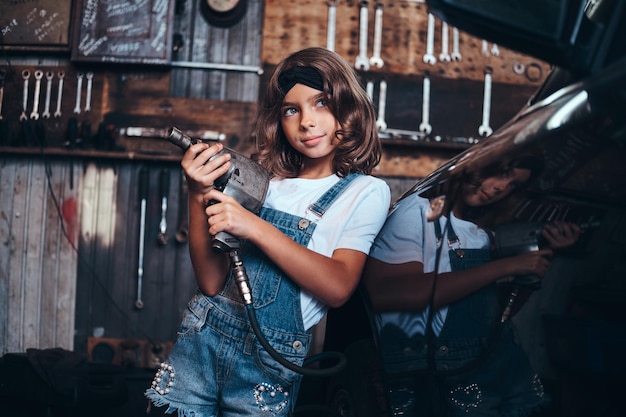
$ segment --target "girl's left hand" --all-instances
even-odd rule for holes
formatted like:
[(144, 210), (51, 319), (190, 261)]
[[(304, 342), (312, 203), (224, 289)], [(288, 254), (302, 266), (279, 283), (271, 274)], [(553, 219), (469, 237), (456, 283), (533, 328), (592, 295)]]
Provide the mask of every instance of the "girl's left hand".
[(213, 236), (220, 232), (226, 232), (241, 239), (248, 239), (250, 236), (255, 224), (260, 218), (256, 215), (245, 208), (233, 198), (216, 189), (212, 189), (204, 195), (205, 201), (212, 201), (206, 208), (205, 212), (208, 217), (209, 229), (209, 233)]
[(542, 235), (549, 244), (551, 249), (562, 249), (573, 245), (579, 238), (581, 233), (581, 229), (578, 225), (560, 220), (558, 220), (545, 225), (542, 231)]

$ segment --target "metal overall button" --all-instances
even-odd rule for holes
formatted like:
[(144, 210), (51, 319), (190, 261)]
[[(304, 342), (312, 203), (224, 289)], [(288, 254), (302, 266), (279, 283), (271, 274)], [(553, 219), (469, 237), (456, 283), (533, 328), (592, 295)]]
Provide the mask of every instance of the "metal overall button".
[(301, 341), (297, 340), (293, 342), (292, 346), (296, 351), (300, 351), (303, 347), (303, 343)]
[(310, 223), (309, 220), (302, 218), (298, 223), (298, 227), (300, 230), (304, 230), (308, 227)]

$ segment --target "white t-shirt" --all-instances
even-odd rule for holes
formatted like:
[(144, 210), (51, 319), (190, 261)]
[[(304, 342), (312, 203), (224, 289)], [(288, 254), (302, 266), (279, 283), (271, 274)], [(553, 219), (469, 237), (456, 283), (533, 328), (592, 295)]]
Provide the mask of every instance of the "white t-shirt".
[[(371, 176), (361, 175), (354, 179), (348, 187), (333, 203), (321, 219), (310, 211), (309, 206), (317, 200), (340, 179), (336, 174), (322, 179), (306, 179), (300, 178), (271, 180), (264, 206), (306, 218), (318, 224), (307, 247), (320, 254), (330, 257), (336, 249), (352, 249), (368, 254), (373, 241), (384, 222), (390, 205), (390, 191), (388, 185), (382, 180)], [(303, 290), (301, 294), (301, 302), (304, 325), (306, 330), (317, 324), (327, 310), (327, 306)]]
[[(429, 207), (429, 201), (414, 192), (395, 204), (384, 225), (371, 248), (370, 256), (383, 262), (391, 264), (399, 264), (415, 261), (423, 264), (425, 273), (435, 271), (437, 245), (434, 224), (426, 219), (426, 212)], [(395, 324), (404, 330), (410, 337), (418, 333), (424, 334), (429, 308), (419, 312), (388, 312), (380, 314), (378, 318), (379, 327), (389, 322)], [(488, 234), (473, 223), (451, 216), (451, 222), (452, 228), (460, 240), (460, 247), (470, 249), (480, 249), (489, 247), (489, 239)], [(438, 273), (451, 272), (451, 267), (448, 252), (449, 248), (446, 240), (441, 252)], [(437, 336), (445, 322), (448, 307), (442, 307), (433, 315), (433, 329)], [(443, 231), (446, 223), (446, 217), (442, 216), (439, 221)]]

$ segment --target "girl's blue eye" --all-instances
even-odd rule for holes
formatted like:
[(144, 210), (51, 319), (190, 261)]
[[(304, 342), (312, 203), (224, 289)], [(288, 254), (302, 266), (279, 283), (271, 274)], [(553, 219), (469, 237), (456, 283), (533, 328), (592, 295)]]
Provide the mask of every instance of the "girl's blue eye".
[(323, 98), (321, 98), (317, 100), (316, 105), (319, 107), (325, 107), (327, 104), (327, 99)]
[(290, 108), (285, 108), (283, 111), (283, 115), (288, 116), (292, 115), (296, 113), (296, 109), (292, 107), (288, 107)]

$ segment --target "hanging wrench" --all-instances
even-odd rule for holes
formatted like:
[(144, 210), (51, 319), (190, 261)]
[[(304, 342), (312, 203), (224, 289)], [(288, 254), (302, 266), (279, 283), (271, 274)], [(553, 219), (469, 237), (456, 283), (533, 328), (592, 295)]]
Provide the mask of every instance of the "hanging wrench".
[(40, 96), (41, 80), (43, 77), (43, 71), (37, 69), (34, 74), (36, 80), (33, 100), (34, 104), (33, 105), (33, 109), (30, 115), (30, 119), (39, 120), (39, 102)]
[(27, 105), (28, 99), (28, 90), (30, 74), (30, 73), (31, 72), (26, 69), (22, 71), (22, 77), (24, 80), (23, 91), (23, 95), (22, 112), (19, 118), (20, 121), (24, 121), (28, 118), (26, 114)]
[(364, 0), (359, 3), (360, 11), (359, 38), (359, 53), (355, 61), (355, 69), (362, 69), (365, 71), (369, 71), (369, 60), (367, 56), (368, 25), (368, 1)]
[(459, 32), (458, 28), (454, 27), (453, 30), (453, 49), (451, 55), (451, 59), (455, 61), (461, 61), (462, 58), (459, 47)]
[(87, 72), (86, 75), (87, 82), (86, 95), (86, 102), (84, 110), (85, 112), (89, 112), (91, 109), (91, 100), (92, 84), (93, 76), (94, 76), (93, 72)]
[(491, 54), (494, 56), (499, 56), (500, 54), (499, 48), (497, 44), (495, 43), (493, 43), (491, 49)]
[(372, 99), (373, 101), (374, 82), (370, 80), (368, 80), (366, 84), (366, 92), (371, 101)]
[(46, 89), (45, 104), (44, 111), (41, 116), (45, 119), (49, 119), (50, 117), (50, 102), (51, 94), (52, 80), (54, 75), (52, 71), (47, 71), (46, 74)]
[(432, 132), (432, 127), (429, 122), (430, 93), (430, 80), (428, 76), (425, 76), (423, 82), (423, 97), (422, 122), (419, 126), (419, 131), (428, 135)]
[(328, 13), (327, 36), (327, 44), (326, 48), (331, 51), (334, 51), (335, 46), (336, 24), (336, 11), (338, 0), (330, 0), (327, 2), (328, 6)]
[(385, 80), (381, 80), (379, 87), (379, 98), (378, 113), (378, 117), (376, 122), (377, 128), (378, 126), (379, 131), (383, 131), (387, 129), (387, 125), (385, 119), (386, 96), (387, 88), (387, 84)]
[(488, 66), (485, 71), (484, 88), (483, 113), (482, 119), (482, 123), (478, 129), (480, 136), (486, 137), (491, 135), (493, 131), (489, 125), (490, 121), (491, 90), (492, 84), (492, 69)]
[(167, 221), (166, 219), (168, 203), (169, 185), (169, 173), (167, 169), (162, 169), (160, 177), (160, 185), (161, 207), (161, 219), (159, 225), (159, 231), (157, 237), (157, 242), (162, 245), (166, 245), (168, 240), (167, 231)]
[(138, 265), (137, 276), (137, 297), (134, 304), (135, 308), (142, 309), (144, 305), (142, 298), (143, 272), (144, 245), (145, 231), (146, 214), (148, 191), (148, 173), (146, 168), (141, 168), (139, 172), (140, 218), (139, 243)]
[(74, 114), (80, 114), (81, 110), (80, 104), (81, 102), (82, 86), (83, 74), (84, 73), (81, 72), (77, 73), (77, 85), (76, 100), (76, 104), (74, 110)]
[(382, 36), (383, 8), (383, 2), (377, 2), (375, 6), (375, 19), (374, 36), (373, 55), (370, 59), (370, 64), (378, 68), (383, 68), (384, 62), (381, 57)]
[(484, 56), (489, 56), (490, 54), (488, 46), (488, 41), (484, 40), (482, 40), (482, 45), (481, 54)]
[(62, 93), (63, 91), (64, 77), (65, 75), (63, 71), (59, 71), (57, 75), (59, 80), (58, 86), (57, 97), (56, 110), (54, 114), (55, 119), (56, 118), (60, 118), (61, 116)]
[(426, 52), (423, 57), (423, 62), (431, 65), (435, 64), (437, 60), (434, 54), (434, 42), (435, 20), (435, 16), (428, 12), (428, 22), (427, 37), (427, 41)]
[(449, 53), (449, 30), (447, 22), (442, 22), (442, 32), (441, 41), (442, 43), (441, 48), (441, 52), (439, 56), (440, 61), (445, 62), (451, 62), (451, 57)]

